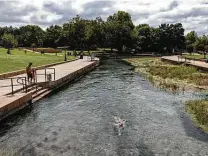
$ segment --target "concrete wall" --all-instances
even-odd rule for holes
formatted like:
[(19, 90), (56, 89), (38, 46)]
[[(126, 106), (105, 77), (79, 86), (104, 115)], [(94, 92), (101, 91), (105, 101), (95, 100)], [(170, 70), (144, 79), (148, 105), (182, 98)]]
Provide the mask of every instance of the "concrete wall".
[(83, 75), (84, 75), (95, 68), (98, 64), (99, 62), (96, 61), (91, 64), (76, 71), (64, 77), (62, 77), (62, 78), (55, 81), (53, 81), (45, 83), (45, 86), (42, 87), (53, 89), (52, 90), (60, 87), (65, 84), (70, 82), (78, 78)]
[(32, 98), (32, 94), (30, 93), (27, 94), (15, 99), (14, 100), (9, 102), (5, 105), (1, 107), (0, 108), (0, 120), (1, 120), (6, 117), (12, 114), (26, 106), (28, 104), (28, 100), (29, 102)]

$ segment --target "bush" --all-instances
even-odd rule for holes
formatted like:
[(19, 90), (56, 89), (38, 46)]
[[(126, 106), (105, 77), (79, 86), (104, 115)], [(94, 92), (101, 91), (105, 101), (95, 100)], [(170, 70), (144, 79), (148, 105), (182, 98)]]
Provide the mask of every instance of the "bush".
[(196, 124), (202, 128), (206, 131), (208, 131), (208, 100), (196, 100), (194, 101), (190, 100), (192, 101), (187, 101), (185, 107), (186, 111), (191, 114), (192, 118), (196, 123)]
[(190, 81), (193, 82), (194, 82), (198, 85), (204, 86), (208, 86), (208, 74), (200, 73), (194, 73), (196, 74), (192, 74), (190, 77)]
[(164, 65), (166, 66), (151, 66), (149, 67), (149, 71), (152, 75), (156, 75), (161, 77), (164, 78), (173, 78), (184, 79), (191, 75), (192, 74), (197, 72), (196, 68), (192, 67), (180, 66), (168, 66)]

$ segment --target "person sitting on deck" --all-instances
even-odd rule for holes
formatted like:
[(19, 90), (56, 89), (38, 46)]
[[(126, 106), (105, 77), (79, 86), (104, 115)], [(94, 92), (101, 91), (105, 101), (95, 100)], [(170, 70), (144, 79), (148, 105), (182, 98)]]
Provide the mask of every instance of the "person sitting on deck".
[(32, 82), (33, 76), (33, 71), (31, 67), (32, 65), (32, 63), (28, 63), (30, 64), (26, 67), (27, 78), (28, 82)]

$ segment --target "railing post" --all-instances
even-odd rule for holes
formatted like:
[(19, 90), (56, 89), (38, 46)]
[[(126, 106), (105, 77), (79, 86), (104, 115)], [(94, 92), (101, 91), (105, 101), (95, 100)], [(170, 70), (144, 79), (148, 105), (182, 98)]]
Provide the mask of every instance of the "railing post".
[(13, 85), (13, 78), (11, 78), (11, 82), (12, 90), (12, 96), (14, 93), (14, 91), (13, 88), (14, 90)]
[(38, 83), (37, 78), (37, 70), (35, 74), (36, 74), (36, 80), (35, 78), (36, 85), (35, 83), (36, 87), (36, 92), (37, 90), (37, 81)]
[(22, 79), (21, 77), (23, 88), (23, 92), (25, 89), (24, 79)]
[(25, 88), (27, 94), (27, 78), (25, 76)]
[(45, 69), (45, 83), (46, 81), (46, 67)]
[(55, 67), (54, 69), (54, 82), (55, 80)]

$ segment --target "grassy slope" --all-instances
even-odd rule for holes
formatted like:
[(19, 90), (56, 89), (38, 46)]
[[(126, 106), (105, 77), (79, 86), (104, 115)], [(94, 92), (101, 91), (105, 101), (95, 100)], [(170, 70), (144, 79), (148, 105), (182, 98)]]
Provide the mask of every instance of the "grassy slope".
[(191, 116), (192, 119), (198, 127), (202, 128), (204, 131), (208, 132), (208, 99), (204, 100), (199, 100), (191, 101), (187, 101), (185, 107), (186, 112), (188, 112)]
[[(25, 69), (29, 62), (32, 62), (34, 67), (44, 65), (63, 61), (64, 59), (63, 57), (59, 56), (45, 55), (28, 52), (25, 54), (23, 50), (21, 51), (17, 49), (11, 50), (11, 55), (6, 54), (7, 49), (0, 48), (0, 73), (3, 73), (18, 70)], [(71, 56), (67, 58), (70, 60), (72, 60), (76, 58), (72, 56)]]
[(182, 55), (185, 57), (189, 59), (204, 59), (204, 55), (201, 55), (197, 54), (199, 55), (195, 55), (185, 54), (187, 55)]
[(199, 86), (205, 87), (208, 86), (208, 74), (198, 72), (194, 67), (190, 67), (181, 65), (173, 65), (161, 62), (160, 59), (156, 58), (134, 58), (130, 59), (126, 59), (123, 61), (126, 61), (130, 63), (132, 65), (136, 67), (137, 67), (138, 71), (142, 70), (140, 68), (142, 67), (144, 71), (153, 76), (156, 76), (161, 78), (162, 79), (173, 79), (177, 81), (181, 81), (194, 84), (194, 85)]

